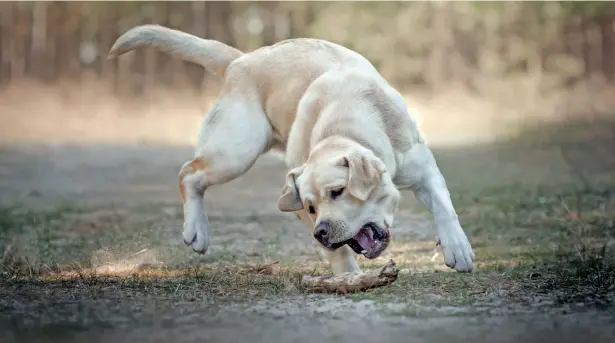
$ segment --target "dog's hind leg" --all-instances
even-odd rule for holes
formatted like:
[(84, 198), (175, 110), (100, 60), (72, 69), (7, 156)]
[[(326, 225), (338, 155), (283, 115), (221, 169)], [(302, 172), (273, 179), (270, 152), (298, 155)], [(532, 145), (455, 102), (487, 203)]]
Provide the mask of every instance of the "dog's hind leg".
[(194, 160), (185, 163), (179, 173), (179, 189), (183, 203), (184, 215), (184, 222), (183, 235), (184, 242), (196, 252), (203, 253), (207, 250), (209, 243), (208, 222), (203, 199), (205, 190), (210, 186), (229, 182), (247, 172), (254, 164), (259, 156), (267, 149), (270, 139), (272, 130), (266, 115), (257, 100), (252, 100), (244, 94), (235, 94), (231, 92), (219, 97), (214, 106), (204, 119), (200, 131)]

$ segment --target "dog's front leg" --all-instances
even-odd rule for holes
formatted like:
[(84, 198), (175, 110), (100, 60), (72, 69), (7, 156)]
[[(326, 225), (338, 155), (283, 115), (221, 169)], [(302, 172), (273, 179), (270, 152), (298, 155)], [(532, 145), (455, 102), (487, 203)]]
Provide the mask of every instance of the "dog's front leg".
[[(357, 273), (361, 271), (356, 259), (356, 255), (350, 247), (346, 245), (343, 246), (334, 251), (328, 250), (324, 248), (314, 240), (314, 241), (320, 250), (319, 253), (324, 253), (329, 263), (330, 268), (333, 274), (337, 275), (348, 272)], [(313, 233), (313, 228), (314, 224), (307, 211), (296, 211), (295, 214), (305, 225), (311, 236)]]
[(474, 253), (467, 237), (459, 222), (458, 217), (453, 206), (447, 186), (443, 177), (437, 168), (433, 168), (429, 173), (429, 177), (412, 188), (418, 200), (422, 202), (432, 214), (435, 220), (438, 235), (437, 242), (442, 248), (446, 265), (460, 272), (469, 272), (473, 270)]
[(356, 255), (352, 249), (349, 246), (345, 245), (333, 251), (323, 249), (324, 252), (329, 262), (331, 270), (334, 275), (337, 275), (350, 272), (351, 273), (357, 273), (361, 272), (360, 268), (356, 260)]
[(471, 272), (473, 268), (474, 254), (470, 243), (460, 224), (455, 210), (451, 200), (449, 191), (444, 178), (439, 169), (431, 151), (425, 144), (419, 144), (411, 149), (404, 159), (405, 160), (400, 179), (401, 183), (412, 189), (418, 200), (424, 204), (434, 217), (437, 231), (437, 242), (442, 248), (446, 265), (460, 272)]

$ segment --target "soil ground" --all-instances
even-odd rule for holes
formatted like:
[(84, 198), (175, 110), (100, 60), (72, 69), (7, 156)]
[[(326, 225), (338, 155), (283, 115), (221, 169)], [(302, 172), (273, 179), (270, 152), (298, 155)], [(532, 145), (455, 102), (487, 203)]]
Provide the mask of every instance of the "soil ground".
[(390, 286), (350, 295), (318, 295), (305, 293), (298, 282), (301, 275), (328, 273), (308, 232), (294, 216), (278, 212), (276, 202), (285, 172), (282, 161), (273, 156), (263, 156), (249, 173), (232, 182), (209, 189), (205, 198), (211, 226), (212, 245), (205, 255), (194, 254), (181, 240), (182, 217), (176, 182), (178, 167), (192, 156), (192, 148), (145, 145), (4, 145), (0, 151), (0, 248), (3, 252), (0, 281), (0, 341), (5, 342), (369, 342), (612, 342), (615, 337), (615, 247), (615, 162), (613, 126), (605, 124), (599, 134), (576, 127), (535, 131), (511, 141), (453, 149), (434, 149), (463, 225), (476, 251), (476, 272), (462, 275), (446, 268), (435, 246), (431, 217), (406, 191), (392, 232), (394, 240), (385, 254), (373, 262), (358, 258), (364, 269), (374, 268), (392, 257), (401, 268), (400, 278)]

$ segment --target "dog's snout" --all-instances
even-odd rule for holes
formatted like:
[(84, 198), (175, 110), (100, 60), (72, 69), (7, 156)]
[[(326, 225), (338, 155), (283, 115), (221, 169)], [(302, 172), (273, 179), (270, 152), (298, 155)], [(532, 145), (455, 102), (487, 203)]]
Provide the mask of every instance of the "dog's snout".
[(330, 231), (330, 226), (328, 221), (321, 221), (317, 226), (314, 232), (314, 238), (320, 242), (326, 245), (328, 244), (328, 238)]
[(328, 230), (325, 228), (320, 228), (315, 232), (314, 236), (317, 238), (322, 237), (326, 237), (328, 234)]

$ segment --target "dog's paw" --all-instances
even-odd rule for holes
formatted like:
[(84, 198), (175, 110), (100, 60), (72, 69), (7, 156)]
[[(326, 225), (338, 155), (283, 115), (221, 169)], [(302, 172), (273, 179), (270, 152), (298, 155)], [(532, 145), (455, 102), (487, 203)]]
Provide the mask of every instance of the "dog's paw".
[(202, 208), (197, 208), (196, 206), (188, 209), (185, 213), (183, 233), (182, 235), (185, 244), (190, 247), (196, 252), (201, 254), (205, 253), (209, 245), (208, 223), (208, 219), (206, 214)]
[(471, 245), (464, 232), (460, 228), (450, 233), (441, 232), (440, 236), (436, 237), (436, 245), (441, 246), (444, 257), (445, 264), (449, 267), (454, 269), (459, 272), (472, 272), (474, 268), (474, 263), (473, 263), (475, 256)]

